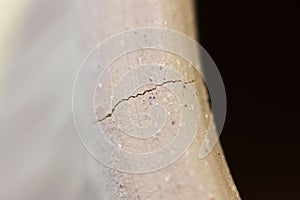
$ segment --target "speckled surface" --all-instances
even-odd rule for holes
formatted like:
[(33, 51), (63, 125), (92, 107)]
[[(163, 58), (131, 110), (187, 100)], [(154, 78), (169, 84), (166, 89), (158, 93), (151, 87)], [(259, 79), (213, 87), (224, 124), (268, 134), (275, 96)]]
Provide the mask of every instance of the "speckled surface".
[[(198, 155), (201, 140), (210, 115), (204, 86), (201, 80), (189, 65), (185, 61), (161, 51), (137, 51), (122, 57), (110, 66), (108, 73), (99, 84), (96, 94), (96, 100), (95, 104), (98, 119), (102, 119), (111, 111), (111, 107), (102, 107), (101, 97), (105, 92), (115, 86), (126, 72), (143, 63), (161, 63), (170, 67), (188, 80), (195, 80), (200, 84), (191, 84), (199, 102), (200, 115), (199, 128), (196, 138), (183, 156), (170, 166), (151, 173), (135, 174), (121, 172), (108, 168), (104, 169), (107, 180), (107, 188), (111, 199), (138, 200), (175, 199), (201, 199), (205, 200), (230, 199), (240, 199), (227, 167), (220, 145), (216, 145), (212, 152), (205, 159), (199, 160)], [(111, 117), (101, 120), (100, 126), (108, 133), (107, 137), (115, 144), (128, 151), (139, 152), (151, 150), (165, 144), (179, 128), (180, 114), (175, 113), (183, 107), (170, 94), (165, 87), (159, 87), (154, 90), (130, 99), (119, 104)], [(115, 33), (134, 28), (152, 26), (174, 29), (184, 33), (195, 39), (195, 28), (192, 1), (168, 0), (157, 1), (153, 0), (139, 1), (122, 1), (118, 1), (87, 2), (83, 9), (90, 9), (88, 25), (92, 31), (86, 33), (86, 48), (93, 47), (100, 41)], [(150, 121), (147, 114), (150, 104), (161, 103), (167, 100), (165, 104), (174, 112), (171, 117), (166, 117), (166, 126), (163, 134), (141, 142), (130, 137), (117, 128), (114, 119), (115, 115), (119, 116), (118, 109), (125, 105), (129, 107), (131, 120), (143, 127)], [(156, 83), (138, 88), (136, 94), (155, 87)], [(129, 95), (125, 91), (121, 93), (128, 99)], [(121, 98), (117, 98), (112, 105), (116, 105)], [(185, 107), (192, 109), (190, 104)]]

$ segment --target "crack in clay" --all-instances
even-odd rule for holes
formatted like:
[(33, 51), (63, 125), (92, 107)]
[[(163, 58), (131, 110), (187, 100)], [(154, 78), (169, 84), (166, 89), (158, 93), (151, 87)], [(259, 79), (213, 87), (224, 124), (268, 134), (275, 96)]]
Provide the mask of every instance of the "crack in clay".
[(108, 118), (112, 117), (112, 115), (119, 104), (120, 104), (125, 101), (129, 101), (130, 99), (137, 98), (137, 97), (145, 95), (145, 94), (153, 91), (157, 89), (157, 88), (166, 84), (173, 83), (173, 84), (176, 83), (190, 84), (196, 82), (195, 80), (188, 81), (176, 80), (168, 80), (170, 81), (166, 81), (159, 84), (157, 84), (152, 88), (148, 89), (141, 93), (137, 93), (136, 95), (132, 95), (127, 98), (119, 100), (113, 107), (111, 112), (107, 114), (107, 115), (100, 119), (98, 119), (98, 122), (101, 122)]

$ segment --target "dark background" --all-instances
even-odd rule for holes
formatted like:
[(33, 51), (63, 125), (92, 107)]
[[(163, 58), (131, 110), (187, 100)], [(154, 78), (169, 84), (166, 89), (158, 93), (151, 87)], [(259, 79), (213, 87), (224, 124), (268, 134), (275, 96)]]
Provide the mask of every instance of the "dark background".
[(299, 79), (297, 71), (299, 67), (299, 44), (298, 39), (300, 35), (297, 31), (300, 25), (299, 8), (296, 3), (286, 1), (282, 2), (268, 1), (236, 1), (196, 0), (196, 10), (198, 21), (200, 43), (209, 53), (219, 68), (225, 84), (227, 95), (227, 116), (225, 126), (221, 136), (221, 140), (228, 163), (239, 191), (242, 198), (248, 200), (275, 200), (300, 199), (300, 178), (299, 174), (300, 166), (299, 117), (298, 106), (299, 102), (296, 98), (299, 92)]

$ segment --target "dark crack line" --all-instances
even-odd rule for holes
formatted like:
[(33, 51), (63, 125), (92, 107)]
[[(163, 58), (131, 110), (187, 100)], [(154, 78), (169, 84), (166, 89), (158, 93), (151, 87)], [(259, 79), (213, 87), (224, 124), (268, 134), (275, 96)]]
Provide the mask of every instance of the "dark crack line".
[(135, 94), (137, 95), (132, 95), (127, 98), (119, 100), (113, 107), (111, 112), (107, 114), (107, 115), (100, 119), (98, 119), (98, 122), (102, 122), (103, 121), (107, 118), (111, 117), (115, 110), (118, 105), (125, 101), (129, 101), (130, 99), (137, 98), (137, 97), (145, 95), (145, 94), (153, 91), (157, 89), (157, 88), (166, 84), (173, 83), (178, 83), (180, 82), (184, 84), (190, 84), (196, 82), (195, 80), (187, 81), (185, 82), (181, 80), (171, 80), (158, 84), (156, 84), (155, 87), (152, 88), (144, 91), (145, 92), (139, 93)]

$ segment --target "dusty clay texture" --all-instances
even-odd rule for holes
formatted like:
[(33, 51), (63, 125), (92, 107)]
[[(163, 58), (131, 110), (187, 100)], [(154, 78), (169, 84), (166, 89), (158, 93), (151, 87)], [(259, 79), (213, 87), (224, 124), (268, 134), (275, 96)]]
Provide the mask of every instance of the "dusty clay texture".
[[(109, 66), (99, 81), (95, 95), (95, 110), (99, 125), (113, 144), (124, 150), (137, 153), (153, 151), (167, 145), (176, 134), (182, 123), (182, 109), (199, 109), (198, 116), (187, 116), (199, 119), (196, 138), (186, 152), (181, 157), (168, 167), (149, 173), (133, 174), (118, 171), (107, 167), (105, 173), (107, 180), (107, 188), (111, 199), (138, 200), (176, 199), (180, 200), (185, 199), (221, 200), (240, 199), (227, 166), (221, 147), (218, 143), (209, 155), (203, 159), (198, 158), (199, 148), (210, 119), (210, 112), (205, 87), (199, 73), (185, 60), (170, 53), (157, 50), (139, 50), (127, 54), (119, 58)], [(193, 1), (169, 0), (156, 1), (152, 0), (114, 1), (104, 0), (100, 2), (96, 1), (87, 2), (82, 8), (91, 10), (88, 24), (92, 31), (86, 34), (87, 41), (86, 46), (91, 47), (112, 34), (130, 29), (151, 26), (174, 29), (184, 33), (194, 39), (196, 34)], [(148, 132), (143, 135), (144, 139), (137, 139), (129, 134), (132, 127), (121, 123), (129, 120), (140, 127), (145, 127), (151, 123), (151, 107), (160, 104), (167, 110), (167, 114), (159, 113), (159, 118), (164, 124), (154, 137)], [(162, 67), (153, 70), (155, 74), (148, 76), (148, 83), (134, 89), (126, 87), (126, 84), (120, 84), (124, 79), (124, 75), (149, 63), (159, 63)], [(192, 88), (193, 93), (187, 93), (181, 96), (188, 102), (183, 104), (181, 99), (172, 92), (169, 87), (176, 87), (183, 91), (187, 88)], [(173, 79), (169, 78), (162, 80), (152, 80), (159, 76), (163, 77), (165, 69), (171, 69), (182, 77)], [(103, 97), (109, 95), (114, 88), (120, 88), (114, 91), (114, 96), (109, 100)], [(138, 73), (129, 76), (133, 78), (139, 79)], [(189, 102), (188, 99), (196, 99), (198, 103)], [(126, 162), (126, 158), (122, 162)]]

